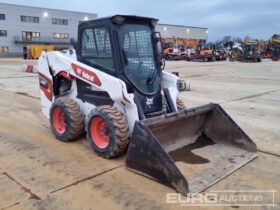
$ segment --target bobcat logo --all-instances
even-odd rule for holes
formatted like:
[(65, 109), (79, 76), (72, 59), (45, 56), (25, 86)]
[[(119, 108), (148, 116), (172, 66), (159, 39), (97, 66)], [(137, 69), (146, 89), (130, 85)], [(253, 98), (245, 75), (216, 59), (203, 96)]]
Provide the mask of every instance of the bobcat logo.
[(154, 104), (153, 103), (154, 98), (153, 97), (151, 98), (146, 98), (146, 104), (149, 108), (150, 107)]
[(77, 68), (77, 73), (80, 77), (82, 73), (82, 70), (79, 68)]

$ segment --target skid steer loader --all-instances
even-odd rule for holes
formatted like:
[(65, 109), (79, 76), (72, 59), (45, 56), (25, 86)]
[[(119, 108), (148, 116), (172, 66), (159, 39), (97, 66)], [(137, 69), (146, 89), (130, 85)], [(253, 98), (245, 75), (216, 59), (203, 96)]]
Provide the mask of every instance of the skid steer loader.
[(86, 130), (89, 142), (94, 151), (99, 155), (106, 158), (113, 158), (127, 151), (126, 165), (127, 169), (167, 184), (184, 194), (200, 192), (229, 174), (256, 157), (256, 145), (225, 112), (218, 104), (211, 104), (184, 110), (184, 105), (178, 99), (178, 77), (163, 70), (164, 63), (160, 40), (160, 34), (154, 30), (157, 19), (133, 16), (116, 15), (111, 17), (82, 22), (78, 28), (78, 42), (73, 43), (75, 50), (70, 50), (63, 54), (59, 52), (43, 52), (38, 62), (41, 104), (42, 112), (50, 121), (52, 131), (57, 139), (63, 141), (71, 141), (76, 139)]

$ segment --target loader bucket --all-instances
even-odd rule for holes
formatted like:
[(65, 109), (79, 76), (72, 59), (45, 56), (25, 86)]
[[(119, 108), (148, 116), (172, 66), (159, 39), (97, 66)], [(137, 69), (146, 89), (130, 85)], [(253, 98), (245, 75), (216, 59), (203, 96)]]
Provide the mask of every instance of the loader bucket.
[(176, 189), (176, 191), (188, 196), (188, 193), (198, 193), (209, 187), (233, 172), (253, 159), (257, 156), (255, 143), (251, 140), (220, 106), (216, 104), (208, 104), (201, 106), (184, 110), (177, 113), (173, 113), (136, 122), (134, 128), (130, 144), (127, 155), (126, 164), (127, 169), (131, 170), (136, 173), (146, 176), (166, 184)]

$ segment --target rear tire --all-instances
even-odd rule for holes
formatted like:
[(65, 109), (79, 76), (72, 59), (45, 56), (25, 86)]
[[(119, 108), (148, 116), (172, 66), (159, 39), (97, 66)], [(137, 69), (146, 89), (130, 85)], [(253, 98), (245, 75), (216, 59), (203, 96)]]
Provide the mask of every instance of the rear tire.
[(127, 122), (126, 118), (118, 109), (114, 107), (109, 105), (99, 106), (92, 110), (89, 116), (89, 120), (87, 124), (87, 137), (93, 150), (99, 155), (106, 158), (112, 158), (118, 156), (123, 153), (127, 149), (129, 142), (129, 135)]
[(176, 103), (178, 111), (182, 111), (182, 110), (186, 109), (186, 107), (183, 101), (179, 98), (177, 98), (176, 101)]
[(50, 120), (51, 128), (55, 136), (58, 140), (63, 141), (65, 142), (74, 140), (83, 132), (84, 128), (84, 118), (79, 106), (74, 100), (66, 98), (59, 98), (54, 101), (54, 102), (50, 110)]

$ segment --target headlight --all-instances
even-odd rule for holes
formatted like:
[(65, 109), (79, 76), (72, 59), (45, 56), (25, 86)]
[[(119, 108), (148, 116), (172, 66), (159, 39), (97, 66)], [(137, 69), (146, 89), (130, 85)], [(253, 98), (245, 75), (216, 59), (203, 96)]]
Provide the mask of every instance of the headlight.
[(117, 15), (112, 18), (112, 22), (115, 24), (120, 25), (126, 20), (126, 18), (122, 16)]
[(186, 90), (186, 84), (184, 80), (180, 79), (178, 79), (177, 82), (177, 87), (178, 91), (182, 91)]

